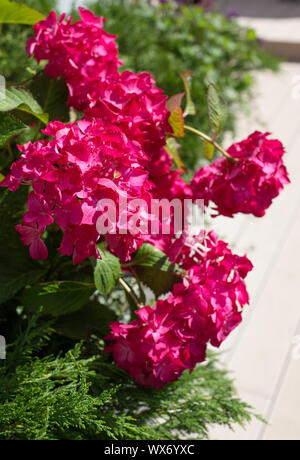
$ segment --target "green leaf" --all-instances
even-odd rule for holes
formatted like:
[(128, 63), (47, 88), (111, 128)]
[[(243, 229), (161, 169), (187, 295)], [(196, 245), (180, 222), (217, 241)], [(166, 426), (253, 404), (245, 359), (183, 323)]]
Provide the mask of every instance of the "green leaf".
[(213, 145), (209, 142), (204, 142), (203, 147), (203, 152), (205, 157), (209, 160), (211, 160), (213, 158), (215, 150)]
[(119, 259), (111, 253), (106, 249), (104, 244), (98, 245), (98, 249), (102, 258), (97, 260), (96, 265), (94, 271), (94, 279), (96, 287), (100, 294), (107, 295), (115, 286), (122, 273)]
[(177, 142), (175, 138), (171, 137), (170, 136), (167, 140), (165, 148), (166, 149), (173, 159), (177, 167), (180, 172), (184, 173), (188, 172), (183, 162), (180, 157), (179, 150), (180, 152), (181, 145)]
[(215, 85), (213, 84), (209, 84), (207, 96), (208, 104), (208, 111), (209, 121), (211, 125), (214, 130), (215, 136), (216, 138), (220, 134), (226, 122), (227, 118), (227, 109), (224, 102), (223, 102)]
[(33, 9), (26, 5), (27, 4), (6, 0), (0, 0), (0, 23), (8, 23), (29, 25), (33, 25), (41, 20), (45, 19), (45, 16), (39, 12)]
[(178, 267), (170, 262), (166, 254), (148, 243), (144, 243), (138, 251), (132, 261), (135, 265), (135, 269), (140, 280), (145, 284), (150, 287), (157, 297), (162, 294), (171, 291), (174, 284), (181, 281), (181, 277), (176, 273), (175, 273)]
[(55, 322), (53, 327), (56, 332), (69, 338), (78, 340), (82, 339), (86, 339), (93, 333), (94, 333), (102, 337), (106, 335), (110, 331), (109, 325), (112, 321), (116, 321), (117, 315), (105, 305), (100, 304), (98, 301), (94, 300), (86, 304), (78, 311), (74, 313), (62, 316)]
[(28, 195), (28, 187), (21, 187), (13, 193), (6, 188), (0, 188), (0, 223), (1, 221), (0, 230), (0, 249), (4, 248), (6, 250), (8, 245), (13, 245), (15, 248), (17, 245), (16, 243), (20, 241), (20, 237), (17, 232), (12, 230), (16, 224), (20, 223), (25, 210), (26, 203)]
[[(27, 248), (22, 245), (21, 241), (19, 241), (20, 247), (15, 247), (11, 246), (10, 242), (0, 247), (0, 303), (3, 303), (12, 298), (23, 288), (27, 285), (37, 282), (46, 273), (46, 269), (40, 266), (30, 258)], [(14, 232), (14, 228), (10, 230)]]
[(163, 252), (152, 245), (148, 243), (144, 243), (138, 250), (135, 255), (132, 261), (136, 266), (154, 267), (162, 271), (174, 271), (175, 267), (169, 260), (167, 255)]
[(39, 72), (34, 78), (30, 86), (30, 90), (43, 109), (48, 115), (50, 120), (58, 119), (63, 122), (69, 121), (70, 110), (67, 104), (68, 94), (68, 89), (63, 79), (59, 78), (55, 79), (51, 78), (43, 72)]
[(150, 287), (157, 297), (165, 293), (172, 291), (174, 284), (182, 281), (181, 277), (175, 273), (170, 271), (163, 271), (155, 267), (147, 266), (137, 266), (136, 271), (138, 275), (140, 280), (149, 287)]
[(186, 106), (184, 112), (184, 116), (191, 115), (195, 115), (196, 113), (196, 109), (191, 97), (191, 89), (190, 84), (192, 73), (191, 71), (186, 71), (184, 72), (179, 74), (183, 81), (185, 90), (186, 98)]
[[(20, 268), (20, 264), (22, 260), (19, 253), (15, 252), (16, 261), (18, 261), (19, 267), (15, 266), (12, 264), (8, 264), (7, 260), (0, 263), (0, 268), (1, 272), (0, 279), (0, 304), (12, 298), (16, 294), (24, 287), (29, 284), (34, 283), (40, 279), (46, 272), (40, 269), (36, 269), (26, 270), (26, 266), (24, 263)], [(23, 272), (20, 270), (24, 270)]]
[(183, 138), (184, 136), (184, 119), (183, 112), (181, 108), (176, 108), (171, 114), (168, 121), (173, 130), (173, 135), (178, 138)]
[(0, 112), (0, 145), (4, 144), (9, 138), (17, 134), (25, 128), (26, 128), (26, 125), (19, 121), (13, 118), (7, 114), (3, 113)]
[(247, 32), (247, 39), (252, 41), (256, 41), (257, 39), (257, 34), (255, 30), (253, 29), (248, 29)]
[(31, 93), (22, 88), (10, 87), (5, 90), (5, 97), (0, 97), (0, 112), (5, 112), (10, 111), (16, 109), (30, 114), (41, 120), (43, 123), (47, 124), (48, 120), (48, 115), (44, 113), (41, 107), (37, 101), (32, 97)]
[(60, 281), (41, 284), (37, 286), (34, 286), (25, 290), (21, 298), (22, 305), (31, 312), (39, 312), (41, 307), (43, 307), (42, 314), (54, 316), (60, 316), (77, 311), (86, 303), (95, 291), (93, 284), (75, 281)]
[(46, 273), (46, 268), (38, 262), (34, 261), (30, 258), (28, 248), (24, 246), (21, 241), (19, 233), (15, 231), (14, 226), (21, 221), (28, 193), (27, 187), (20, 187), (16, 192), (12, 193), (7, 188), (0, 188), (0, 287), (0, 303), (5, 302), (11, 298), (27, 285), (38, 281)]

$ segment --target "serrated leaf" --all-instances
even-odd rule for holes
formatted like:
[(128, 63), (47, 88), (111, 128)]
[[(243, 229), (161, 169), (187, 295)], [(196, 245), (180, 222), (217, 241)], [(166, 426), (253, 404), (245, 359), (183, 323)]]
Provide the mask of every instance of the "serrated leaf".
[(96, 265), (94, 271), (94, 279), (97, 290), (103, 295), (108, 295), (110, 291), (114, 288), (122, 274), (120, 262), (118, 258), (111, 253), (105, 248), (104, 243), (97, 246), (102, 259), (97, 259)]
[(176, 108), (171, 114), (168, 121), (173, 130), (173, 135), (178, 138), (183, 138), (184, 136), (184, 121), (183, 112), (181, 108)]
[(0, 98), (0, 112), (7, 112), (15, 109), (19, 111), (23, 111), (32, 115), (39, 119), (44, 123), (47, 124), (48, 120), (48, 115), (43, 112), (43, 110), (39, 104), (32, 96), (30, 92), (22, 88), (10, 87), (5, 90), (5, 96)]
[(167, 140), (165, 148), (169, 154), (170, 154), (174, 161), (177, 167), (180, 172), (185, 173), (187, 170), (183, 162), (180, 157), (179, 152), (181, 145), (177, 143), (175, 138), (171, 137), (170, 136)]
[(33, 9), (26, 5), (27, 4), (6, 0), (0, 0), (0, 23), (8, 23), (29, 25), (33, 25), (41, 20), (45, 19), (45, 16), (39, 12)]
[(76, 312), (61, 317), (54, 323), (53, 327), (56, 332), (69, 338), (78, 340), (83, 339), (87, 339), (93, 333), (94, 333), (101, 337), (105, 336), (110, 331), (109, 324), (117, 319), (117, 315), (105, 305), (100, 304), (98, 301), (94, 300), (89, 302)]
[(215, 150), (213, 145), (212, 144), (208, 142), (204, 142), (203, 147), (203, 152), (205, 157), (209, 160), (211, 160), (213, 158)]
[(225, 104), (221, 98), (217, 89), (214, 84), (209, 84), (207, 96), (208, 104), (208, 111), (209, 121), (211, 125), (214, 130), (214, 137), (216, 138), (221, 132), (226, 122), (227, 118), (227, 110)]
[(192, 115), (196, 115), (196, 110), (195, 105), (192, 100), (191, 93), (191, 89), (190, 84), (192, 73), (191, 71), (185, 71), (187, 72), (179, 73), (179, 74), (183, 81), (185, 90), (186, 100), (186, 106), (184, 112), (184, 116)]
[(26, 126), (26, 125), (19, 121), (12, 118), (12, 117), (5, 113), (0, 112), (0, 145), (4, 144), (9, 138), (17, 134), (23, 130)]
[(43, 72), (40, 72), (34, 77), (30, 86), (30, 90), (37, 101), (48, 115), (50, 120), (58, 119), (63, 122), (69, 121), (69, 116), (70, 110), (67, 104), (68, 94), (68, 89), (66, 84), (62, 78), (53, 79)]
[(45, 283), (26, 289), (20, 299), (25, 308), (32, 312), (38, 312), (42, 306), (42, 314), (56, 317), (74, 312), (80, 309), (83, 305), (87, 303), (89, 299), (95, 291), (93, 284), (75, 281), (59, 281), (55, 282)]
[(166, 254), (149, 243), (144, 243), (137, 251), (132, 261), (136, 266), (154, 267), (162, 271), (174, 271), (175, 267), (169, 260)]

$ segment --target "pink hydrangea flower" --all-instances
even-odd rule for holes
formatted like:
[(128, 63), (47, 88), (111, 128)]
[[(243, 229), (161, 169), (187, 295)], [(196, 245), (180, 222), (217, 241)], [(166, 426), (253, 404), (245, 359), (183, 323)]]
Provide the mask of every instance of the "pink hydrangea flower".
[[(131, 199), (138, 198), (150, 202), (153, 185), (148, 179), (149, 173), (145, 167), (148, 163), (148, 157), (137, 142), (131, 141), (119, 127), (97, 119), (66, 124), (57, 121), (50, 123), (43, 132), (53, 138), (48, 141), (29, 143), (19, 148), (22, 153), (20, 159), (12, 165), (10, 173), (0, 185), (7, 186), (14, 192), (21, 184), (34, 186), (28, 198), (28, 209), (23, 218), (23, 224), (44, 229), (54, 221), (65, 233), (59, 249), (63, 255), (73, 255), (74, 263), (78, 263), (90, 256), (100, 258), (96, 245), (100, 238), (96, 226), (97, 219), (105, 210), (98, 208), (98, 200), (111, 199), (118, 211), (120, 197), (127, 197), (129, 204)], [(125, 261), (143, 243), (143, 238), (140, 234), (108, 235), (103, 234), (102, 240), (106, 239), (112, 251)], [(134, 211), (129, 209), (129, 205), (124, 211), (128, 215), (134, 215)]]
[(232, 253), (227, 243), (219, 239), (213, 231), (208, 233), (204, 232), (197, 236), (191, 237), (185, 234), (169, 247), (168, 254), (172, 263), (177, 263), (189, 273), (182, 287), (175, 288), (193, 295), (198, 295), (207, 301), (207, 330), (210, 330), (210, 341), (215, 346), (219, 346), (227, 336), (242, 320), (242, 307), (250, 302), (244, 279), (253, 268), (252, 264), (246, 256), (239, 256)]
[(268, 133), (255, 132), (245, 140), (230, 147), (228, 153), (237, 160), (236, 164), (224, 158), (217, 159), (213, 164), (201, 168), (195, 175), (192, 181), (192, 188), (195, 198), (202, 198), (207, 202), (212, 201), (216, 206), (218, 213), (230, 217), (240, 212), (260, 217), (264, 215), (267, 208), (271, 205), (272, 201), (289, 181), (286, 169), (282, 160), (284, 149), (281, 143), (277, 140), (268, 140)]
[(171, 202), (174, 198), (178, 198), (182, 200), (187, 199), (192, 199), (193, 195), (190, 185), (181, 178), (182, 172), (173, 169), (173, 162), (171, 157), (167, 151), (163, 148), (158, 153), (156, 157), (152, 157), (152, 161), (149, 165), (150, 173), (150, 179), (155, 185), (154, 195), (158, 198), (168, 198)]
[(112, 332), (108, 339), (111, 345), (105, 350), (112, 352), (116, 363), (141, 385), (153, 387), (160, 389), (167, 383), (177, 380), (185, 369), (193, 369), (196, 363), (205, 360), (206, 344), (199, 339), (195, 329), (196, 324), (190, 324), (187, 313), (186, 318), (178, 319), (176, 310), (170, 301), (158, 301), (153, 309), (148, 306), (136, 312), (139, 318), (128, 325), (117, 323), (111, 323)]
[(48, 252), (46, 247), (44, 243), (39, 236), (45, 231), (45, 228), (40, 228), (34, 224), (29, 224), (23, 223), (15, 227), (18, 232), (20, 233), (22, 241), (24, 245), (29, 247), (30, 256), (34, 259), (45, 260), (48, 256)]
[(92, 12), (83, 8), (79, 8), (81, 20), (72, 24), (72, 17), (66, 18), (64, 13), (57, 21), (56, 13), (52, 11), (47, 18), (34, 26), (34, 38), (28, 39), (26, 48), (29, 56), (34, 56), (39, 63), (42, 59), (48, 61), (44, 71), (51, 77), (62, 76), (68, 85), (70, 94), (69, 104), (83, 111), (87, 104), (87, 87), (91, 88), (100, 81), (104, 80), (117, 73), (118, 68), (122, 63), (118, 58), (118, 49), (115, 41), (116, 37), (103, 30), (104, 18), (94, 16)]
[(145, 72), (138, 74), (126, 71), (108, 80), (104, 84), (100, 84), (92, 91), (88, 91), (88, 97), (90, 101), (86, 111), (87, 116), (92, 116), (110, 120), (111, 122), (120, 124), (129, 137), (138, 141), (142, 146), (145, 151), (151, 158), (156, 157), (166, 142), (165, 138), (167, 133), (172, 131), (168, 123), (169, 113), (166, 107), (167, 97), (162, 90), (155, 86), (155, 80), (151, 75)]
[(175, 261), (188, 270), (182, 283), (177, 283), (166, 300), (158, 300), (153, 308), (146, 306), (136, 312), (139, 319), (132, 322), (128, 325), (117, 323), (111, 323), (112, 333), (107, 338), (110, 343), (106, 350), (112, 352), (117, 365), (128, 372), (132, 378), (142, 385), (161, 388), (166, 384), (178, 379), (185, 369), (193, 370), (196, 364), (205, 360), (207, 342), (219, 347), (229, 334), (241, 322), (243, 306), (248, 303), (249, 299), (244, 280), (253, 265), (246, 257), (240, 257), (233, 254), (226, 243), (219, 241), (214, 233), (210, 232), (193, 238), (184, 237), (176, 242), (171, 249), (176, 256)]
[(159, 151), (165, 144), (165, 132), (172, 132), (168, 122), (169, 113), (166, 108), (167, 97), (160, 88), (156, 87), (153, 77), (145, 72), (138, 74), (127, 71), (119, 73), (118, 68), (122, 63), (117, 57), (118, 49), (114, 37), (103, 30), (104, 19), (95, 17), (93, 13), (83, 8), (79, 8), (81, 20), (72, 24), (72, 18), (62, 15), (58, 20), (55, 13), (51, 12), (48, 18), (36, 24), (34, 28), (35, 36), (27, 41), (27, 51), (29, 56), (34, 56), (39, 63), (42, 59), (48, 61), (44, 71), (51, 77), (61, 76), (67, 83), (69, 90), (69, 104), (76, 109), (86, 112), (86, 116), (103, 118), (121, 126), (127, 136), (138, 141), (149, 155)]

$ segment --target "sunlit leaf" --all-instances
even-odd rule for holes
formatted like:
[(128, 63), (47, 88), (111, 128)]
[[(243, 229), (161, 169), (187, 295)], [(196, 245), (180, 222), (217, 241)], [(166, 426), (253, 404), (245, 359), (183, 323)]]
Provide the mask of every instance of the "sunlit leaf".
[(208, 104), (208, 110), (209, 120), (211, 125), (214, 130), (215, 138), (219, 135), (224, 127), (227, 119), (227, 110), (225, 104), (222, 99), (215, 85), (213, 84), (209, 84), (207, 96)]
[(183, 162), (180, 157), (179, 151), (181, 147), (182, 146), (178, 143), (177, 143), (175, 138), (171, 137), (170, 136), (167, 140), (165, 148), (172, 157), (177, 167), (180, 172), (184, 173), (186, 172), (186, 168)]
[(119, 259), (110, 252), (105, 248), (104, 244), (98, 245), (98, 249), (102, 258), (97, 260), (96, 265), (94, 271), (94, 279), (97, 290), (103, 295), (107, 295), (115, 286), (118, 280), (121, 276), (121, 267)]
[(144, 243), (138, 250), (135, 255), (132, 261), (136, 266), (143, 266), (154, 267), (160, 270), (165, 271), (174, 271), (174, 266), (169, 260), (167, 255), (162, 251), (158, 249), (149, 243)]
[(19, 111), (23, 111), (32, 115), (39, 119), (44, 123), (47, 124), (48, 120), (48, 115), (43, 112), (43, 110), (39, 104), (33, 97), (30, 92), (22, 88), (10, 87), (5, 90), (5, 97), (0, 97), (0, 112), (4, 112), (11, 111), (15, 109)]
[(215, 150), (213, 145), (212, 144), (208, 142), (204, 142), (203, 147), (203, 152), (205, 157), (209, 160), (211, 160), (213, 158)]
[(196, 110), (195, 105), (192, 100), (191, 93), (191, 89), (190, 84), (192, 73), (191, 71), (186, 71), (184, 72), (179, 74), (183, 81), (185, 90), (186, 98), (186, 106), (184, 112), (184, 116), (190, 115), (194, 115), (196, 114)]
[(173, 130), (173, 135), (178, 138), (183, 138), (184, 136), (184, 121), (183, 112), (181, 108), (176, 108), (171, 114), (169, 118), (169, 123)]
[(29, 25), (33, 25), (42, 20), (45, 19), (45, 16), (39, 12), (22, 3), (6, 0), (0, 0), (0, 23), (8, 23)]

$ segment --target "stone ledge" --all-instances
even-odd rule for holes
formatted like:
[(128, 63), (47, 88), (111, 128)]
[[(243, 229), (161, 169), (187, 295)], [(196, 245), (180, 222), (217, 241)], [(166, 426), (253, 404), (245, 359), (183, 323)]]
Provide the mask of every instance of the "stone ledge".
[(259, 37), (262, 41), (264, 48), (274, 55), (286, 61), (300, 62), (300, 17), (279, 19), (275, 18), (257, 18), (241, 17), (237, 19), (241, 26), (254, 29)]

